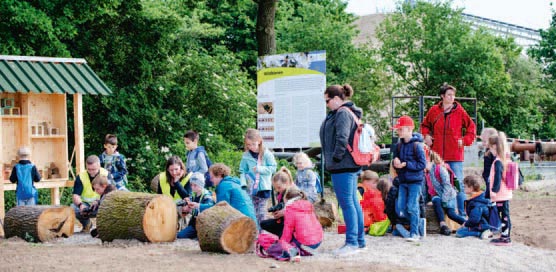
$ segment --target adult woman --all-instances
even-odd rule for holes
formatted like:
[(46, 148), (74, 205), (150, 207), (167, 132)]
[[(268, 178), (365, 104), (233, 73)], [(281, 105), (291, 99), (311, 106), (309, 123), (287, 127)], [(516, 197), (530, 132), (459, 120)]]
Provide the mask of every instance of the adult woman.
[(346, 227), (346, 238), (345, 245), (335, 251), (335, 255), (343, 255), (357, 252), (360, 249), (366, 248), (364, 236), (364, 223), (362, 211), (357, 195), (357, 178), (361, 168), (354, 161), (351, 155), (347, 149), (347, 145), (352, 142), (355, 130), (357, 125), (354, 119), (354, 114), (359, 119), (362, 115), (362, 110), (354, 105), (354, 103), (348, 100), (353, 94), (353, 90), (350, 85), (346, 84), (344, 86), (336, 85), (329, 86), (325, 91), (324, 96), (327, 106), (330, 110), (320, 128), (320, 137), (326, 170), (330, 172), (336, 197), (342, 210)]
[(159, 182), (157, 190), (157, 194), (163, 194), (167, 195), (171, 197), (176, 201), (190, 197), (191, 191), (191, 186), (189, 182), (188, 183), (191, 174), (186, 175), (185, 165), (184, 164), (180, 157), (174, 155), (170, 157), (167, 161), (165, 168), (165, 172), (159, 173)]
[(439, 94), (442, 100), (438, 103), (431, 107), (421, 125), (421, 132), (425, 137), (425, 142), (434, 151), (439, 154), (454, 172), (459, 181), (459, 192), (457, 197), (458, 212), (465, 217), (465, 212), (463, 204), (466, 197), (463, 188), (463, 172), (464, 146), (469, 146), (475, 141), (476, 128), (475, 124), (463, 107), (459, 103), (455, 101), (456, 88), (445, 83), (441, 86)]

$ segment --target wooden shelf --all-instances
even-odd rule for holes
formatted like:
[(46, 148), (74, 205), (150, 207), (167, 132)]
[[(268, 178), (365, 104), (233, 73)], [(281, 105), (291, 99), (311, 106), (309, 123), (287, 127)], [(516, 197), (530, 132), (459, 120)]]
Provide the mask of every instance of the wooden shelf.
[(29, 116), (25, 115), (1, 115), (1, 118), (4, 119), (25, 119)]
[(64, 135), (49, 135), (45, 136), (37, 135), (31, 135), (31, 139), (64, 139), (67, 137)]

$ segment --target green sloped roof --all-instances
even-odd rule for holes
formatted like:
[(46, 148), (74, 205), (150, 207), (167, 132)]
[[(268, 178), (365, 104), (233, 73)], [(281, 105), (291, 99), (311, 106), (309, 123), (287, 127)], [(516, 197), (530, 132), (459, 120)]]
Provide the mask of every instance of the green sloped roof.
[(43, 93), (64, 93), (73, 94), (77, 93), (99, 95), (110, 95), (112, 92), (97, 75), (93, 72), (84, 59), (72, 58), (59, 58), (0, 55), (0, 92)]

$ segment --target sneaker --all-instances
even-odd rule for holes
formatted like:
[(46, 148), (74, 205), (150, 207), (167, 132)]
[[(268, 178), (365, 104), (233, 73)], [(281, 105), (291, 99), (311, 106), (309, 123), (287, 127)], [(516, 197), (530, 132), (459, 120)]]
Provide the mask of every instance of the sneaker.
[(418, 235), (414, 234), (412, 235), (410, 236), (412, 237), (406, 238), (406, 241), (411, 242), (418, 242), (420, 239)]
[(359, 247), (357, 246), (351, 245), (347, 245), (347, 244), (336, 250), (334, 250), (333, 254), (336, 256), (345, 256), (354, 254), (359, 252)]
[(443, 224), (440, 228), (440, 234), (447, 236), (450, 236), (451, 234), (451, 230), (448, 226), (444, 225)]
[(493, 235), (491, 231), (487, 229), (488, 230), (483, 231), (480, 236), (480, 239), (483, 240), (488, 239), (493, 237)]
[(301, 257), (300, 255), (296, 255), (292, 257), (290, 257), (289, 261), (292, 262), (300, 262), (301, 258)]
[(303, 256), (312, 256), (316, 255), (316, 249), (314, 249), (305, 245), (300, 245), (299, 247), (300, 255)]
[(510, 237), (506, 237), (502, 236), (502, 237), (496, 239), (492, 239), (490, 242), (497, 246), (507, 246), (511, 245), (511, 241)]
[(363, 252), (368, 250), (368, 247), (365, 245), (359, 245), (358, 248), (359, 251)]

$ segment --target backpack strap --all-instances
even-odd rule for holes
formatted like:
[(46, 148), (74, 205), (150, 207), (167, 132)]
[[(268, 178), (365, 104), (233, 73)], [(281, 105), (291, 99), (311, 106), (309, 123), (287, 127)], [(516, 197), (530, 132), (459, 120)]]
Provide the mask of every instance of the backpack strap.
[(359, 118), (354, 114), (352, 110), (345, 106), (341, 106), (338, 110), (339, 111), (343, 109), (351, 114), (353, 118), (357, 125), (358, 127), (361, 123), (360, 118)]

